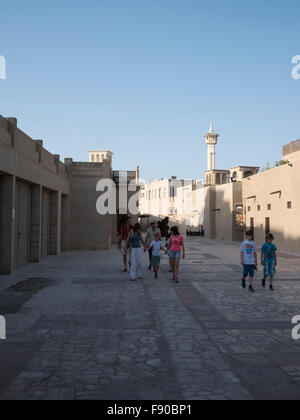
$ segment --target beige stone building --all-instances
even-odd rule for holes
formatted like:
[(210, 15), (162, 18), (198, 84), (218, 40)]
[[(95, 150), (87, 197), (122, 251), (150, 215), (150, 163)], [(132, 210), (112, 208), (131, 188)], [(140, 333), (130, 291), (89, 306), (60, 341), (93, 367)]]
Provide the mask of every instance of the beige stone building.
[(203, 181), (187, 180), (178, 180), (175, 176), (168, 179), (151, 180), (148, 184), (141, 186), (140, 197), (140, 215), (143, 216), (149, 215), (149, 218), (156, 219), (162, 219), (166, 217), (170, 218), (170, 224), (177, 224), (181, 226), (183, 232), (193, 228), (199, 229), (203, 222), (203, 205), (199, 202), (203, 196), (200, 192), (203, 188)]
[[(283, 156), (277, 167), (260, 173), (258, 166), (238, 166), (225, 170), (216, 170), (216, 147), (219, 137), (211, 125), (209, 132), (205, 137), (207, 148), (207, 170), (205, 174), (205, 185), (191, 181), (178, 180), (174, 177), (168, 180), (152, 181), (144, 187), (141, 198), (140, 214), (146, 214), (160, 218), (169, 216), (172, 222), (180, 225), (183, 230), (203, 228), (206, 238), (226, 240), (242, 241), (246, 230), (251, 228), (254, 232), (256, 241), (260, 245), (264, 242), (266, 233), (270, 232), (274, 233), (276, 243), (279, 249), (291, 252), (300, 253), (300, 220), (299, 216), (300, 202), (300, 139), (283, 146)], [(175, 186), (173, 190), (170, 185)]]
[(283, 158), (280, 166), (260, 173), (248, 179), (244, 179), (242, 183), (243, 187), (243, 199), (246, 228), (254, 230), (255, 235), (255, 239), (260, 245), (264, 242), (266, 233), (274, 233), (276, 245), (282, 250), (296, 253), (300, 253), (300, 219), (299, 215), (300, 203), (300, 139), (283, 147)]
[(236, 166), (238, 167), (231, 168), (229, 171), (229, 178), (230, 176), (229, 182), (241, 182), (243, 179), (248, 178), (258, 173), (260, 169), (259, 167), (245, 166)]
[[(180, 181), (175, 189), (170, 188), (170, 194), (166, 193), (166, 198), (155, 198), (155, 188), (173, 182), (169, 180), (162, 180), (158, 182), (152, 182), (144, 186), (145, 190), (141, 189), (140, 208), (140, 215), (149, 215), (149, 218), (162, 219), (167, 216), (170, 220), (170, 224), (176, 224), (180, 226), (182, 233), (189, 231), (203, 231), (206, 237), (212, 239), (234, 240), (238, 241), (243, 239), (243, 209), (242, 186), (242, 182), (233, 182), (220, 185), (208, 186), (204, 186), (202, 182), (192, 181), (187, 181), (185, 186), (184, 181)], [(152, 192), (149, 196), (149, 191), (154, 191), (152, 200)], [(145, 198), (148, 192), (148, 198)]]
[(101, 163), (108, 162), (111, 166), (112, 164), (113, 153), (110, 151), (89, 151), (89, 162), (92, 163)]
[[(5, 118), (0, 115), (0, 274), (9, 274), (15, 269), (30, 262), (39, 262), (44, 256), (57, 254), (66, 249), (87, 250), (107, 249), (116, 242), (118, 225), (121, 215), (117, 214), (127, 211), (119, 208), (119, 191), (125, 187), (120, 180), (126, 179), (125, 190), (131, 181), (135, 181), (138, 176), (138, 171), (122, 171), (122, 178), (119, 171), (112, 171), (112, 153), (108, 151), (90, 152), (90, 162), (75, 162), (71, 159), (65, 159), (64, 163), (60, 161), (60, 156), (49, 153), (43, 146), (43, 140), (33, 140), (19, 129), (15, 118)], [(116, 214), (100, 215), (97, 211), (96, 204), (101, 193), (96, 190), (97, 182), (104, 179), (113, 180), (116, 186)], [(129, 192), (127, 197), (129, 201), (135, 192)]]
[(226, 170), (216, 169), (216, 146), (220, 136), (214, 130), (212, 122), (209, 131), (205, 136), (207, 148), (207, 170), (205, 174), (205, 184), (200, 181), (179, 180), (175, 177), (167, 180), (160, 180), (152, 181), (143, 188), (140, 201), (140, 213), (162, 218), (168, 215), (173, 223), (179, 224), (183, 231), (195, 230), (204, 232), (206, 238), (239, 241), (243, 240), (244, 230), (244, 219), (242, 189), (242, 180), (246, 177), (248, 178), (259, 172), (259, 167), (239, 166)]

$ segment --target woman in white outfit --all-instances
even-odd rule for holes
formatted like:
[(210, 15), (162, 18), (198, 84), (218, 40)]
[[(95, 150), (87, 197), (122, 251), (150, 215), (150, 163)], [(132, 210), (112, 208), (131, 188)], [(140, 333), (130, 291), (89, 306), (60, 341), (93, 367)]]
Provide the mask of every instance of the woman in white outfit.
[[(131, 281), (135, 281), (137, 277), (140, 279), (142, 278), (141, 267), (142, 253), (143, 251), (142, 244), (144, 248), (145, 253), (146, 251), (146, 245), (141, 232), (141, 226), (140, 224), (136, 224), (133, 229), (133, 232), (128, 241), (130, 241), (131, 255)], [(128, 246), (125, 248), (128, 249)]]

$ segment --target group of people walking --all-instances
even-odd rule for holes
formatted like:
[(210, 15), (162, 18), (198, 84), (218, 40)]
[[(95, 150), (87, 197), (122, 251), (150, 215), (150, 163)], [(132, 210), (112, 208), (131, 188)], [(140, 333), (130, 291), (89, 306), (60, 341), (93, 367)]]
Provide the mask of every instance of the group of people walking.
[[(152, 221), (144, 239), (139, 222), (132, 226), (131, 218), (128, 216), (124, 222), (120, 229), (119, 247), (123, 256), (124, 272), (128, 272), (129, 266), (131, 280), (142, 279), (142, 253), (148, 251), (149, 257), (149, 270), (153, 270), (155, 278), (158, 278), (160, 268), (162, 251), (169, 256), (169, 264), (170, 268), (169, 272), (173, 274), (173, 279), (177, 284), (179, 281), (179, 270), (181, 258), (185, 258), (185, 244), (183, 235), (181, 235), (177, 226), (173, 226), (170, 230), (168, 217), (162, 221), (159, 226), (157, 222)], [(254, 283), (255, 271), (258, 271), (258, 261), (257, 246), (254, 240), (254, 236), (252, 230), (245, 233), (247, 238), (240, 246), (241, 256), (241, 264), (243, 268), (242, 288), (247, 288), (246, 281), (249, 276), (249, 292), (255, 292), (254, 287)], [(277, 249), (274, 243), (274, 236), (270, 233), (266, 235), (266, 240), (261, 249), (261, 263), (264, 269), (264, 276), (262, 280), (262, 288), (266, 287), (268, 279), (270, 292), (275, 290), (273, 284), (276, 271), (277, 261)]]
[[(249, 277), (249, 292), (255, 293), (254, 284), (255, 271), (258, 271), (258, 261), (257, 246), (254, 240), (254, 236), (253, 231), (247, 231), (246, 234), (247, 239), (240, 245), (241, 257), (241, 264), (243, 268), (242, 286), (245, 290), (247, 286), (246, 281), (247, 277)], [(273, 284), (276, 272), (277, 260), (277, 248), (274, 243), (274, 235), (271, 233), (267, 233), (265, 242), (261, 248), (261, 265), (263, 266), (264, 276), (262, 280), (262, 287), (265, 288), (268, 280), (269, 280), (269, 288), (273, 293), (274, 289)]]
[(131, 217), (127, 217), (123, 225), (120, 230), (119, 246), (123, 256), (124, 272), (128, 272), (128, 265), (130, 270), (130, 276), (132, 281), (142, 278), (142, 253), (148, 251), (149, 257), (149, 270), (153, 270), (155, 278), (158, 278), (160, 268), (162, 252), (169, 255), (169, 259), (170, 271), (173, 275), (173, 279), (177, 284), (179, 281), (179, 270), (181, 258), (185, 258), (185, 254), (184, 237), (179, 233), (179, 229), (176, 225), (169, 230), (169, 219), (165, 218), (159, 225), (156, 221), (152, 221), (144, 239), (141, 230), (141, 226), (138, 222), (132, 227)]

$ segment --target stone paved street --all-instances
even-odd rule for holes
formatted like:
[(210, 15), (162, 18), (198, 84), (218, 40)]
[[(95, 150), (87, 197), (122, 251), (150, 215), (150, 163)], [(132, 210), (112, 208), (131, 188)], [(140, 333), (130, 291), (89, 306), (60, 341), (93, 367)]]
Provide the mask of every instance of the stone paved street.
[[(239, 244), (193, 238), (187, 240), (187, 258), (182, 264), (180, 284), (174, 285), (168, 272), (168, 260), (163, 256), (162, 273), (157, 281), (147, 269), (146, 255), (144, 262), (143, 279), (133, 283), (121, 269), (121, 257), (116, 249), (106, 252), (68, 252), (60, 256), (45, 258), (40, 265), (30, 265), (18, 270), (13, 277), (0, 276), (0, 314), (5, 315), (7, 322), (7, 341), (0, 341), (0, 399), (155, 399), (300, 399), (300, 341), (294, 341), (291, 336), (293, 315), (300, 314), (300, 256), (280, 254), (277, 280), (274, 293), (260, 287), (262, 273), (257, 274), (256, 294), (251, 295), (240, 287), (241, 269), (239, 262)], [(12, 285), (28, 279), (28, 281), (11, 289)]]

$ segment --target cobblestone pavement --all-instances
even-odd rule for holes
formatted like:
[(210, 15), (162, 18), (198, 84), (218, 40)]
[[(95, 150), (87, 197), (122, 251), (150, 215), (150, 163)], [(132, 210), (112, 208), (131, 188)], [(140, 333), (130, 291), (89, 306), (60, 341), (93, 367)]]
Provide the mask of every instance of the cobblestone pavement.
[[(144, 263), (143, 279), (133, 283), (121, 270), (121, 259), (117, 250), (105, 252), (69, 252), (59, 256), (46, 258), (41, 264), (27, 266), (19, 270), (11, 277), (0, 276), (0, 314), (5, 315), (7, 322), (7, 341), (0, 341), (0, 399), (121, 399), (137, 400), (188, 399), (300, 399), (300, 342), (291, 339), (292, 317), (300, 313), (300, 256), (280, 254), (278, 274), (274, 294), (260, 288), (261, 273), (257, 275), (256, 293), (251, 295), (240, 287), (239, 245), (230, 242), (210, 241), (198, 238), (187, 239), (187, 259), (182, 262), (180, 283), (176, 286), (170, 278), (167, 258), (163, 256), (162, 273), (157, 281), (147, 269), (146, 255)], [(9, 288), (14, 284), (28, 279), (21, 287)]]

